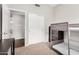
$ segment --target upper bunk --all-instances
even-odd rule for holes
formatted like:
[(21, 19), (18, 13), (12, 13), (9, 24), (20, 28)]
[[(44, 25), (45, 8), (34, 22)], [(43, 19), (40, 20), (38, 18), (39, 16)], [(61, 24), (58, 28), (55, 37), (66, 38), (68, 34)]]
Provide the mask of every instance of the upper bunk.
[(69, 24), (69, 30), (72, 31), (79, 31), (79, 24)]

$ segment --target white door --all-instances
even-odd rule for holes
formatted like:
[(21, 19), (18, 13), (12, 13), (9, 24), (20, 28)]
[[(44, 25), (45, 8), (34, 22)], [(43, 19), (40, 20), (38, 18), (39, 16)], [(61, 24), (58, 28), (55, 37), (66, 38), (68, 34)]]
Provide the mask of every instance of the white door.
[(29, 18), (29, 34), (28, 32), (29, 36), (29, 44), (33, 44), (43, 42), (45, 41), (45, 30), (44, 26), (45, 28), (44, 23), (44, 17), (42, 16), (36, 15), (38, 14), (29, 13), (28, 17), (29, 16), (28, 20)]

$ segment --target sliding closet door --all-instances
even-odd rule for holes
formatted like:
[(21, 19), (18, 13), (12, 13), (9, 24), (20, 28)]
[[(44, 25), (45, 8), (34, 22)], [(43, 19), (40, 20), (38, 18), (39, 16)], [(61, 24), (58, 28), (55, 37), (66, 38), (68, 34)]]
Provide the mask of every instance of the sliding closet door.
[(36, 15), (38, 14), (29, 13), (29, 19), (28, 17), (29, 21), (29, 44), (33, 44), (43, 42), (45, 41), (45, 34), (44, 31), (45, 33), (44, 26), (44, 17), (42, 16)]

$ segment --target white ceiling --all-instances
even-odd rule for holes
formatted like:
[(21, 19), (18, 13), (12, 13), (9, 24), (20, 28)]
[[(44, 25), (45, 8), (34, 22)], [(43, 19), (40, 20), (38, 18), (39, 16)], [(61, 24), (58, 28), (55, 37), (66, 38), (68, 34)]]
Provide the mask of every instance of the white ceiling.
[(54, 7), (58, 5), (60, 4), (48, 4), (52, 7)]

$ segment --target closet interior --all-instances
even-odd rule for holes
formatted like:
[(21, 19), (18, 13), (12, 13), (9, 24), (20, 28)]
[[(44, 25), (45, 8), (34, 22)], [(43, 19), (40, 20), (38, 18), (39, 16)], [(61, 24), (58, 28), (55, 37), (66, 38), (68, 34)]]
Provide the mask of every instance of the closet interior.
[(24, 46), (25, 38), (25, 13), (21, 11), (14, 10), (10, 10), (10, 18), (9, 25), (10, 23), (9, 29), (10, 27), (9, 32), (10, 30), (10, 36), (11, 38), (15, 38), (15, 47), (19, 47)]

